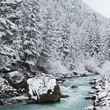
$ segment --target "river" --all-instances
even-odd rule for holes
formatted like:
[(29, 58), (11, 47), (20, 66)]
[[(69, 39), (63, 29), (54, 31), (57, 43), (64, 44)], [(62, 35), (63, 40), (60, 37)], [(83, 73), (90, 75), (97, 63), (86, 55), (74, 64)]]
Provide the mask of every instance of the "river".
[[(91, 102), (87, 100), (85, 100), (85, 96), (86, 97), (88, 96), (88, 92), (91, 91), (91, 88), (89, 84), (87, 83), (90, 81), (95, 77), (97, 76), (90, 76), (88, 77), (83, 77), (79, 78), (69, 79), (64, 82), (65, 87), (67, 87), (66, 91), (65, 89), (66, 94), (69, 94), (70, 97), (63, 99), (62, 99), (60, 103), (58, 102), (59, 103), (49, 104), (37, 104), (21, 105), (13, 105), (2, 107), (0, 107), (0, 110), (87, 110), (87, 107), (91, 105)], [(73, 88), (72, 90), (71, 86), (76, 84), (77, 88)]]

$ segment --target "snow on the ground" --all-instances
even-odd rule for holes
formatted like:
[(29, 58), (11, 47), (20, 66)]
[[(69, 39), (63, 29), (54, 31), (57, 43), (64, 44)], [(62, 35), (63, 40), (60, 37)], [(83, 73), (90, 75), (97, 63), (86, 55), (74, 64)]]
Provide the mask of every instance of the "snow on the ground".
[[(105, 75), (103, 75), (100, 80), (97, 81), (96, 85), (97, 91), (99, 91), (96, 95), (96, 103), (98, 103), (98, 107), (97, 110), (109, 110), (110, 108), (110, 82), (109, 77), (108, 77)], [(103, 109), (102, 107), (103, 105)]]
[(77, 73), (84, 74), (84, 73), (89, 74), (101, 73), (102, 71), (102, 69), (97, 65), (99, 65), (98, 61), (94, 58), (91, 57), (89, 58), (88, 59), (83, 61), (83, 62), (78, 63), (78, 65), (76, 69), (75, 70)]
[(87, 72), (85, 69), (84, 63), (78, 63), (77, 66), (74, 71), (80, 74), (83, 74)]
[(64, 66), (64, 64), (63, 66), (59, 60), (55, 61), (49, 61), (50, 65), (51, 71), (55, 73), (59, 73), (66, 74), (71, 72)]
[(94, 58), (89, 58), (89, 59), (85, 61), (85, 69), (92, 72), (93, 73), (100, 73), (101, 72), (101, 68), (98, 67), (98, 61)]
[(16, 2), (21, 2), (23, 0), (6, 0), (5, 3), (13, 3), (14, 4)]
[(69, 77), (72, 73), (72, 71), (71, 71), (59, 60), (53, 59), (55, 58), (51, 59), (51, 58), (45, 63), (41, 64), (41, 66), (43, 66), (48, 73), (53, 75), (54, 77), (58, 77), (58, 78), (68, 75)]
[(0, 32), (0, 38), (5, 35), (6, 35), (4, 32)]
[(108, 77), (110, 74), (110, 61), (105, 61), (103, 65), (102, 66), (102, 71), (103, 69), (102, 75), (104, 75)]

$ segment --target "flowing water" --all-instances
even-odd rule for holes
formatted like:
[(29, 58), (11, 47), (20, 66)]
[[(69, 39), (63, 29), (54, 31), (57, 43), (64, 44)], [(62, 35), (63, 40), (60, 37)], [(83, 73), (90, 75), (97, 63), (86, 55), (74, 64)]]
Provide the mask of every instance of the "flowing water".
[[(2, 107), (0, 107), (0, 110), (87, 110), (87, 107), (90, 106), (91, 102), (87, 100), (84, 100), (86, 99), (84, 98), (88, 96), (88, 92), (91, 91), (91, 88), (89, 84), (87, 83), (90, 81), (95, 77), (97, 76), (90, 76), (88, 77), (78, 78), (66, 80), (64, 83), (64, 85), (68, 88), (65, 91), (67, 95), (68, 93), (70, 97), (63, 99), (62, 99), (60, 103), (58, 102), (59, 103), (49, 104), (42, 104), (44, 105), (40, 104), (42, 105), (37, 104), (23, 105), (14, 105)], [(76, 85), (78, 87), (73, 89), (71, 87), (72, 85)]]

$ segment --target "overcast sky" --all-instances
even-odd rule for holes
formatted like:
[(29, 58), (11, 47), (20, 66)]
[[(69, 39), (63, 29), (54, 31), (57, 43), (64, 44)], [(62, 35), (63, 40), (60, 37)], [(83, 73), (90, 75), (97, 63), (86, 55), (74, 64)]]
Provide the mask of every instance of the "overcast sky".
[(87, 3), (85, 4), (87, 4), (92, 8), (101, 14), (106, 17), (109, 17), (110, 19), (110, 0), (82, 0)]

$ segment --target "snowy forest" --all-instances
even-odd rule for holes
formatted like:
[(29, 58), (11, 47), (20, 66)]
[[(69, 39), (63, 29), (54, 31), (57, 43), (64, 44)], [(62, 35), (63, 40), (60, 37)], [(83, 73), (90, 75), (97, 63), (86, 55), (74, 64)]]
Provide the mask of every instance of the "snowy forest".
[(86, 4), (81, 0), (0, 0), (0, 110), (65, 110), (110, 110), (110, 77), (110, 67), (109, 69), (110, 63), (110, 19), (109, 19), (94, 11)]

